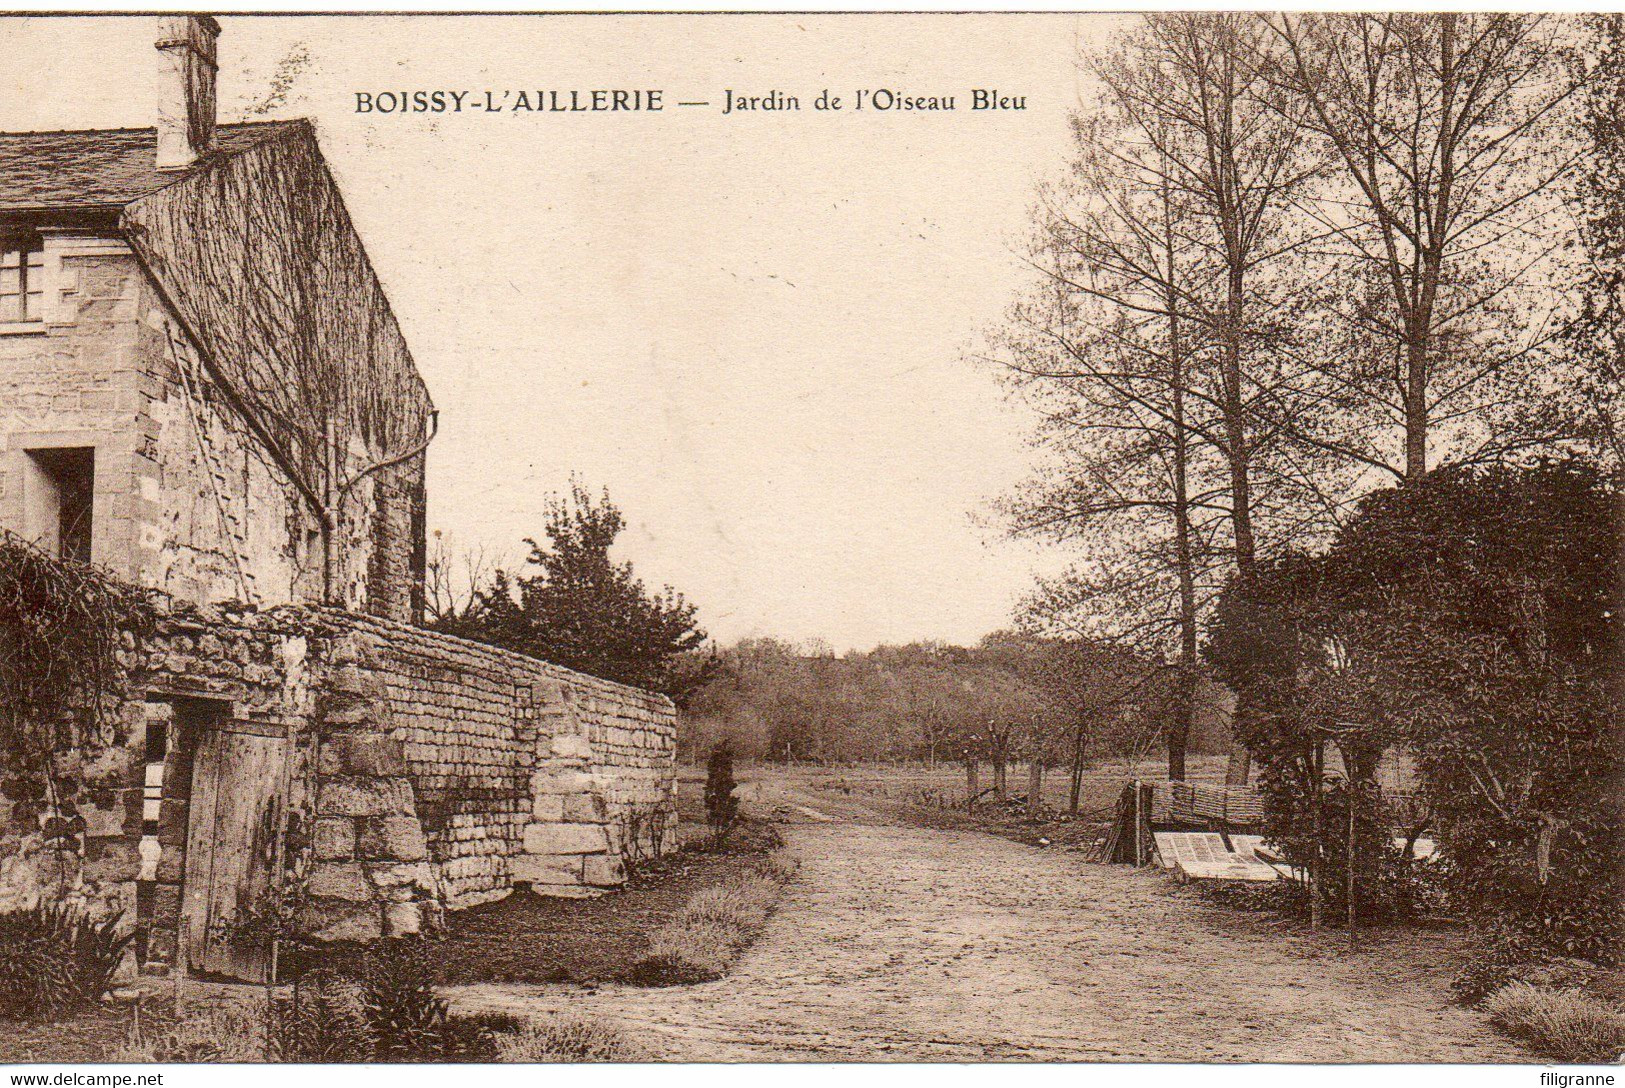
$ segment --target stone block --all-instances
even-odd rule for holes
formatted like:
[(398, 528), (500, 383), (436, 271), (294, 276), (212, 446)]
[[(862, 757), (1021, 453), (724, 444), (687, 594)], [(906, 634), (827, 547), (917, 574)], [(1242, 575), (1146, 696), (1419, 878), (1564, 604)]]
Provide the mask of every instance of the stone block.
[(580, 884), (582, 879), (582, 859), (580, 855), (556, 856), (521, 854), (509, 859), (509, 873), (511, 881), (526, 881), (535, 885), (548, 884)]
[(583, 858), (583, 881), (588, 885), (600, 887), (612, 887), (625, 883), (627, 879), (626, 869), (621, 857), (614, 854), (590, 855)]
[(340, 749), (344, 773), (363, 776), (386, 777), (405, 775), (408, 769), (401, 745), (391, 736), (374, 732), (338, 734), (329, 743)]
[(90, 804), (80, 806), (79, 813), (85, 820), (87, 838), (122, 837), (125, 833), (126, 812), (123, 803), (106, 806)]
[(82, 874), (84, 881), (102, 884), (123, 882), (136, 880), (140, 873), (141, 861), (135, 842), (127, 839), (91, 839), (86, 844), (86, 853)]
[(351, 902), (370, 902), (373, 897), (371, 888), (359, 863), (351, 861), (347, 862), (319, 862), (312, 866), (306, 883), (311, 897), (341, 900)]
[(593, 753), (587, 736), (566, 733), (555, 736), (551, 742), (551, 752), (556, 757), (574, 759), (591, 759)]
[(414, 902), (397, 902), (386, 904), (383, 914), (384, 935), (389, 936), (404, 936), (420, 933), (422, 926), (422, 916), (419, 905)]
[(424, 862), (407, 863), (403, 862), (375, 862), (366, 864), (365, 869), (373, 885), (387, 893), (394, 889), (404, 888), (428, 894), (433, 894), (435, 882), (432, 867)]
[(154, 876), (159, 883), (179, 884), (184, 880), (185, 860), (184, 848), (162, 846)]
[(408, 786), (403, 781), (359, 778), (329, 777), (321, 780), (317, 810), (320, 815), (368, 816), (402, 815), (407, 813), (409, 802)]
[(313, 841), (314, 856), (320, 860), (350, 859), (355, 856), (357, 839), (355, 821), (348, 817), (320, 817), (316, 820)]
[(565, 800), (563, 795), (538, 795), (532, 803), (532, 812), (535, 822), (546, 823), (556, 823), (564, 821)]
[(603, 822), (606, 818), (606, 807), (603, 798), (596, 794), (578, 794), (563, 797), (563, 820), (567, 822)]
[(589, 792), (595, 784), (592, 776), (585, 772), (572, 769), (548, 767), (539, 771), (532, 777), (532, 794), (537, 796), (569, 794)]
[(360, 857), (371, 859), (385, 858), (412, 861), (419, 860), (427, 856), (427, 845), (425, 836), (418, 818), (409, 816), (392, 816), (364, 820), (357, 844), (357, 851)]
[(340, 900), (321, 899), (309, 901), (304, 910), (301, 920), (305, 929), (313, 938), (323, 941), (364, 941), (377, 939), (383, 935), (380, 910), (372, 903), (357, 903)]
[(525, 852), (536, 854), (586, 854), (607, 852), (609, 846), (607, 834), (603, 825), (574, 823), (556, 824), (540, 824), (532, 823), (525, 828), (523, 840)]

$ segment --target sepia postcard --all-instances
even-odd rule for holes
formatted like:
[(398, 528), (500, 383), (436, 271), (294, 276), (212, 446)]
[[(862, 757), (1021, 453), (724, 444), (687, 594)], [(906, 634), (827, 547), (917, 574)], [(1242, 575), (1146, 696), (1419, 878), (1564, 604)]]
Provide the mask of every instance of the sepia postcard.
[[(15, 1085), (161, 1085), (152, 1063), (1101, 1063), (1610, 1066), (1625, 1056), (1625, 504), (1625, 16), (1416, 11), (1384, 12), (484, 14), (12, 13), (0, 15), (0, 1052)], [(1614, 1084), (1612, 1072), (1539, 1073), (1544, 1088)]]

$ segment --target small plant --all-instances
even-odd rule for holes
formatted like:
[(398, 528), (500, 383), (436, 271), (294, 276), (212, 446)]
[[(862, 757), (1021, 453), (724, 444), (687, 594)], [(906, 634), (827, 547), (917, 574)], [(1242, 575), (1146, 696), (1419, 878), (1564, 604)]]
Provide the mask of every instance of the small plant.
[(93, 1002), (106, 992), (134, 933), (118, 933), (122, 914), (97, 923), (72, 906), (43, 904), (28, 909), (0, 914), (0, 947), (7, 951), (0, 958), (0, 1019), (18, 1019), (31, 1016), (53, 1018), (72, 1008)]
[(362, 968), (360, 1004), (380, 1060), (419, 1060), (437, 1053), (445, 1037), (449, 1006), (434, 993), (434, 966), (427, 943), (419, 938), (396, 938), (383, 941), (368, 956)]
[(497, 1043), (498, 1061), (509, 1063), (643, 1062), (650, 1060), (650, 1055), (631, 1041), (616, 1027), (597, 1020), (588, 1020), (571, 1016), (557, 1016), (528, 1024), (509, 1034), (499, 1035)]
[(356, 1062), (372, 1060), (376, 1048), (360, 985), (355, 980), (320, 971), (311, 971), (295, 983), (287, 995), (274, 998), (267, 1007), (265, 1030), (268, 1059), (289, 1062)]
[(1485, 999), (1484, 1008), (1496, 1025), (1548, 1057), (1571, 1063), (1604, 1063), (1617, 1060), (1625, 1050), (1625, 1012), (1575, 989), (1545, 990), (1524, 982), (1513, 982)]
[(704, 801), (708, 822), (714, 833), (720, 836), (732, 828), (738, 817), (739, 801), (734, 795), (737, 784), (734, 777), (731, 747), (725, 740), (714, 747), (708, 759)]
[(118, 1063), (237, 1063), (265, 1061), (267, 1056), (266, 1032), (261, 1010), (234, 1005), (227, 1005), (200, 1010), (161, 1029), (135, 1027), (121, 1048), (108, 1057)]

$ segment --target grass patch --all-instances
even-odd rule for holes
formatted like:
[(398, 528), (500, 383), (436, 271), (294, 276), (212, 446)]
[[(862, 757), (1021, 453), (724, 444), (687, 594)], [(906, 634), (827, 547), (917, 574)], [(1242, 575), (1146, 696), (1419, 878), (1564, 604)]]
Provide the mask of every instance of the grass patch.
[(795, 869), (795, 862), (780, 851), (757, 860), (721, 884), (693, 893), (668, 923), (653, 934), (646, 953), (625, 973), (624, 980), (635, 985), (656, 986), (688, 984), (720, 979), (736, 959), (753, 942), (777, 906)]
[(144, 1027), (138, 1022), (132, 1026), (124, 1043), (102, 1059), (119, 1063), (238, 1063), (267, 1061), (267, 1044), (264, 1018), (258, 1011), (238, 1004), (200, 1009), (178, 1020), (171, 1020), (157, 1027)]
[(598, 899), (552, 899), (521, 891), (501, 900), (448, 914), (449, 936), (440, 944), (436, 982), (443, 985), (570, 982), (588, 984), (621, 981), (632, 967), (644, 959), (656, 934), (669, 926), (694, 895), (760, 869), (782, 842), (772, 825), (747, 819), (720, 841), (707, 838), (689, 842), (684, 848), (635, 867), (626, 886)]
[(572, 1016), (560, 1015), (526, 1024), (518, 1030), (500, 1037), (497, 1046), (497, 1061), (510, 1063), (642, 1062), (651, 1060), (651, 1055), (629, 1039), (616, 1026), (599, 1021)]
[(1625, 1012), (1578, 989), (1547, 990), (1522, 982), (1513, 982), (1489, 996), (1482, 1005), (1495, 1025), (1545, 1055), (1566, 1063), (1603, 1063), (1615, 1061), (1625, 1049)]

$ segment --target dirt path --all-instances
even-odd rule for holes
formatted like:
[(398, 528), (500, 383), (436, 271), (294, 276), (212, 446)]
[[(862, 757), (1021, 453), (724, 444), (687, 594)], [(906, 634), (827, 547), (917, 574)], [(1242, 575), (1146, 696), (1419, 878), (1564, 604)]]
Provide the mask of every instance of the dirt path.
[(449, 991), (454, 1007), (535, 1015), (564, 1010), (620, 1023), (664, 1059), (685, 1061), (794, 1060), (1040, 1060), (1470, 1062), (1529, 1060), (1472, 1013), (1449, 1006), (1445, 957), (1421, 939), (1395, 940), (1351, 958), (1299, 938), (1256, 932), (1259, 924), (1194, 902), (1153, 873), (1089, 864), (1076, 854), (1042, 850), (990, 836), (898, 826), (844, 799), (791, 796), (786, 837), (803, 862), (797, 881), (760, 940), (722, 982), (672, 989), (474, 986)]

